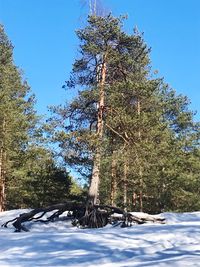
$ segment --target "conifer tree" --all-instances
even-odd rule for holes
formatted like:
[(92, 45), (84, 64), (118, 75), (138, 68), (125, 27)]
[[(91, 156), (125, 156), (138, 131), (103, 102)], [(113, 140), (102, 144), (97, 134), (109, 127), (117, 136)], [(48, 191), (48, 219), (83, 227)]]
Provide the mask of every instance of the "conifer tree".
[[(172, 188), (177, 182), (181, 174), (182, 151), (187, 150), (184, 143), (192, 138), (195, 144), (198, 139), (198, 126), (193, 121), (193, 114), (188, 108), (188, 101), (186, 97), (176, 95), (174, 91), (165, 84), (163, 79), (155, 78), (151, 71), (149, 55), (149, 50), (141, 35), (137, 30), (131, 35), (126, 34), (122, 29), (123, 18), (115, 18), (110, 15), (104, 17), (94, 16), (89, 16), (87, 26), (83, 29), (76, 32), (80, 41), (80, 56), (74, 63), (70, 80), (66, 83), (66, 88), (78, 88), (78, 95), (70, 104), (53, 108), (54, 116), (52, 122), (54, 127), (58, 127), (53, 139), (58, 142), (61, 149), (61, 153), (66, 163), (80, 171), (90, 178), (89, 197), (93, 197), (94, 204), (100, 198), (101, 202), (111, 202), (125, 207), (131, 204), (135, 209), (157, 211), (167, 207), (166, 202), (172, 203)], [(176, 166), (175, 172), (170, 171), (171, 166)], [(101, 193), (99, 198), (99, 189)]]
[[(7, 195), (8, 200), (7, 207), (8, 209), (19, 208), (36, 208), (45, 207), (65, 201), (72, 199), (81, 198), (83, 191), (79, 185), (74, 181), (72, 177), (67, 171), (65, 167), (57, 163), (52, 152), (48, 149), (43, 146), (36, 146), (32, 144), (26, 150), (26, 157), (24, 160), (23, 165), (12, 171), (14, 172), (13, 176), (15, 177), (12, 182), (12, 188), (9, 188)], [(15, 190), (12, 189), (15, 185)]]
[[(124, 61), (127, 59), (126, 54), (129, 50), (132, 42), (135, 46), (134, 55), (138, 60), (143, 57), (142, 53), (147, 48), (138, 45), (140, 40), (134, 37), (129, 37), (122, 32), (121, 31), (121, 20), (113, 17), (111, 15), (104, 17), (90, 16), (88, 21), (89, 23), (86, 28), (77, 32), (78, 36), (82, 43), (81, 46), (81, 55), (80, 59), (76, 60), (74, 64), (71, 78), (67, 85), (70, 87), (81, 86), (81, 91), (79, 95), (79, 99), (75, 100), (68, 109), (67, 115), (71, 122), (71, 127), (78, 123), (80, 127), (78, 132), (74, 129), (70, 129), (73, 134), (81, 134), (81, 139), (87, 139), (85, 134), (89, 134), (89, 145), (94, 149), (89, 152), (94, 152), (92, 156), (93, 158), (93, 164), (91, 181), (89, 191), (90, 197), (94, 199), (94, 203), (97, 202), (99, 186), (100, 164), (103, 144), (104, 118), (107, 108), (105, 103), (109, 86), (117, 80), (124, 80), (126, 69), (128, 69), (133, 61), (130, 63)], [(89, 127), (93, 131), (88, 131)], [(80, 106), (80, 100), (83, 104)], [(125, 52), (122, 53), (123, 48)], [(145, 61), (144, 57), (142, 60)], [(83, 138), (83, 133), (85, 137)]]
[[(0, 26), (0, 211), (4, 210), (6, 206), (6, 196), (11, 187), (13, 181), (17, 184), (14, 173), (22, 163), (25, 156), (25, 152), (36, 122), (35, 112), (33, 109), (34, 101), (34, 97), (29, 94), (30, 89), (26, 82), (22, 81), (21, 73), (14, 64), (13, 59), (13, 48), (4, 31), (3, 26)], [(13, 188), (14, 191), (17, 188)]]

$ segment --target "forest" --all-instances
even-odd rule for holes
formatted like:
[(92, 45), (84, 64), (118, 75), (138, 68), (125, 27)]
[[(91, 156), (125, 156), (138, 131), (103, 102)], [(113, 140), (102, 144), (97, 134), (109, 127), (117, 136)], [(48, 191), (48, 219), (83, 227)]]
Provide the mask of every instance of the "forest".
[[(32, 92), (27, 80), (24, 80), (22, 72), (15, 64), (13, 58), (13, 46), (2, 25), (0, 27), (0, 212), (7, 210), (21, 208), (38, 208), (45, 207), (68, 201), (85, 203), (89, 200), (94, 205), (107, 205), (127, 211), (142, 211), (150, 213), (159, 213), (163, 211), (193, 211), (200, 210), (200, 148), (199, 144), (200, 124), (194, 120), (194, 112), (189, 109), (190, 101), (186, 96), (178, 94), (151, 68), (150, 49), (144, 39), (143, 33), (139, 32), (136, 27), (131, 35), (122, 29), (127, 18), (123, 16), (117, 18), (109, 14), (105, 16), (89, 15), (86, 26), (76, 31), (79, 40), (78, 55), (73, 64), (69, 80), (63, 81), (63, 90), (68, 94), (76, 91), (76, 96), (70, 101), (50, 108), (49, 117), (44, 119), (38, 115), (35, 108), (36, 97)], [(81, 182), (72, 176), (74, 172), (80, 178)]]

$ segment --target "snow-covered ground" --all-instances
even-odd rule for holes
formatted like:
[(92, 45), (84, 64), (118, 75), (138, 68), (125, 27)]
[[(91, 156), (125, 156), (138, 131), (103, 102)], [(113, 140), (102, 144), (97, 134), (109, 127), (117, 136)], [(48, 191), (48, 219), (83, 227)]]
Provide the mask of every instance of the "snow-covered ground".
[[(61, 221), (54, 223), (45, 224), (37, 223), (29, 225), (30, 232), (15, 233), (11, 223), (7, 228), (0, 228), (0, 266), (6, 267), (9, 266), (18, 267), (47, 266), (51, 267), (56, 266), (87, 267), (91, 266), (114, 267), (139, 266), (137, 267), (154, 266), (182, 267), (191, 266), (200, 266), (200, 212), (178, 214), (174, 213), (166, 213), (162, 215), (167, 219), (167, 224), (152, 224), (138, 225), (128, 228), (115, 228), (111, 226), (101, 229), (80, 229), (73, 227), (68, 223)], [(0, 225), (10, 219), (23, 212), (22, 210), (14, 210), (0, 213)]]

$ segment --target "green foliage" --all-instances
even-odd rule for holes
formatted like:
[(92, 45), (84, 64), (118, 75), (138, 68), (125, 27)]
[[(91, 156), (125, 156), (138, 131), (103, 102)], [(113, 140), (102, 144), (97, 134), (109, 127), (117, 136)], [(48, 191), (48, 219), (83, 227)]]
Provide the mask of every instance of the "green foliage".
[(18, 176), (17, 183), (17, 192), (14, 185), (10, 188), (8, 197), (11, 199), (9, 208), (22, 207), (42, 207), (47, 206), (65, 201), (70, 199), (73, 197), (82, 195), (82, 189), (74, 182), (72, 178), (66, 170), (62, 167), (56, 166), (56, 164), (52, 154), (47, 150), (41, 147), (30, 147), (26, 152), (26, 161), (23, 167), (15, 173), (15, 177)]
[(4, 31), (3, 27), (0, 25), (0, 210), (5, 208), (9, 209), (14, 208), (39, 207), (48, 205), (66, 200), (72, 197), (82, 197), (82, 189), (73, 180), (65, 168), (59, 166), (50, 151), (45, 148), (43, 133), (43, 129), (40, 124), (39, 118), (34, 110), (35, 96), (30, 94), (30, 89), (26, 81), (24, 81), (20, 72), (13, 62), (13, 48)]
[(64, 167), (57, 165), (52, 153), (48, 150), (44, 148), (39, 146), (35, 146), (31, 145), (26, 151), (26, 157), (24, 160), (23, 165), (17, 168), (13, 172), (13, 178), (9, 184), (7, 191), (7, 209), (20, 208), (26, 208), (33, 207), (31, 208), (43, 207), (73, 199), (84, 199), (84, 191), (66, 170)]
[[(23, 164), (25, 157), (25, 152), (31, 139), (37, 121), (37, 117), (33, 108), (35, 101), (34, 95), (30, 95), (30, 89), (27, 83), (22, 81), (21, 73), (20, 72), (13, 62), (12, 53), (13, 48), (6, 35), (2, 26), (0, 26), (0, 163), (1, 167), (0, 174), (0, 180), (1, 188), (5, 187), (5, 194), (2, 189), (0, 193), (1, 200), (0, 206), (5, 206), (5, 196), (10, 194), (8, 192), (12, 183), (16, 180), (15, 173)], [(9, 202), (9, 198), (7, 198), (7, 203)]]
[[(83, 175), (90, 177), (91, 173), (95, 148), (97, 147), (96, 125), (98, 110), (98, 79), (102, 61), (102, 55), (106, 55), (106, 78), (105, 85), (104, 132), (102, 147), (100, 197), (101, 203), (109, 203), (111, 194), (114, 193), (115, 204), (137, 210), (143, 209), (149, 212), (159, 212), (163, 210), (190, 210), (200, 208), (200, 204), (197, 200), (200, 164), (199, 166), (199, 124), (193, 121), (193, 114), (188, 108), (189, 102), (186, 96), (177, 95), (175, 91), (165, 84), (163, 80), (155, 77), (151, 72), (149, 54), (150, 50), (145, 43), (141, 34), (136, 30), (131, 36), (122, 31), (123, 19), (110, 16), (103, 17), (93, 16), (88, 17), (88, 25), (83, 29), (76, 32), (80, 41), (80, 56), (74, 63), (70, 80), (65, 84), (70, 88), (78, 88), (78, 95), (68, 104), (52, 109), (54, 115), (51, 119), (51, 123), (56, 130), (53, 134), (53, 140), (59, 144), (64, 160), (68, 165), (77, 169)], [(113, 180), (116, 188), (112, 188)]]

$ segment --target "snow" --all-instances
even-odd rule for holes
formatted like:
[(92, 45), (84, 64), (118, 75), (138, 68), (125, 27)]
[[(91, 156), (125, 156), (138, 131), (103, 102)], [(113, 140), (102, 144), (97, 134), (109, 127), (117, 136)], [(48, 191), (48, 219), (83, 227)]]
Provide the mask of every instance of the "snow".
[[(200, 266), (200, 212), (194, 212), (192, 213), (166, 213), (162, 214), (167, 220), (166, 224), (152, 224), (137, 225), (127, 228), (123, 228), (108, 226), (101, 229), (81, 229), (71, 226), (69, 222), (61, 221), (46, 224), (38, 223), (29, 223), (28, 227), (30, 232), (15, 233), (12, 224), (8, 225), (8, 228), (0, 228), (0, 266), (5, 267), (49, 266), (88, 267), (94, 266), (109, 267), (125, 267), (166, 266), (175, 267)], [(14, 210), (0, 213), (0, 225), (26, 211), (27, 210)]]

